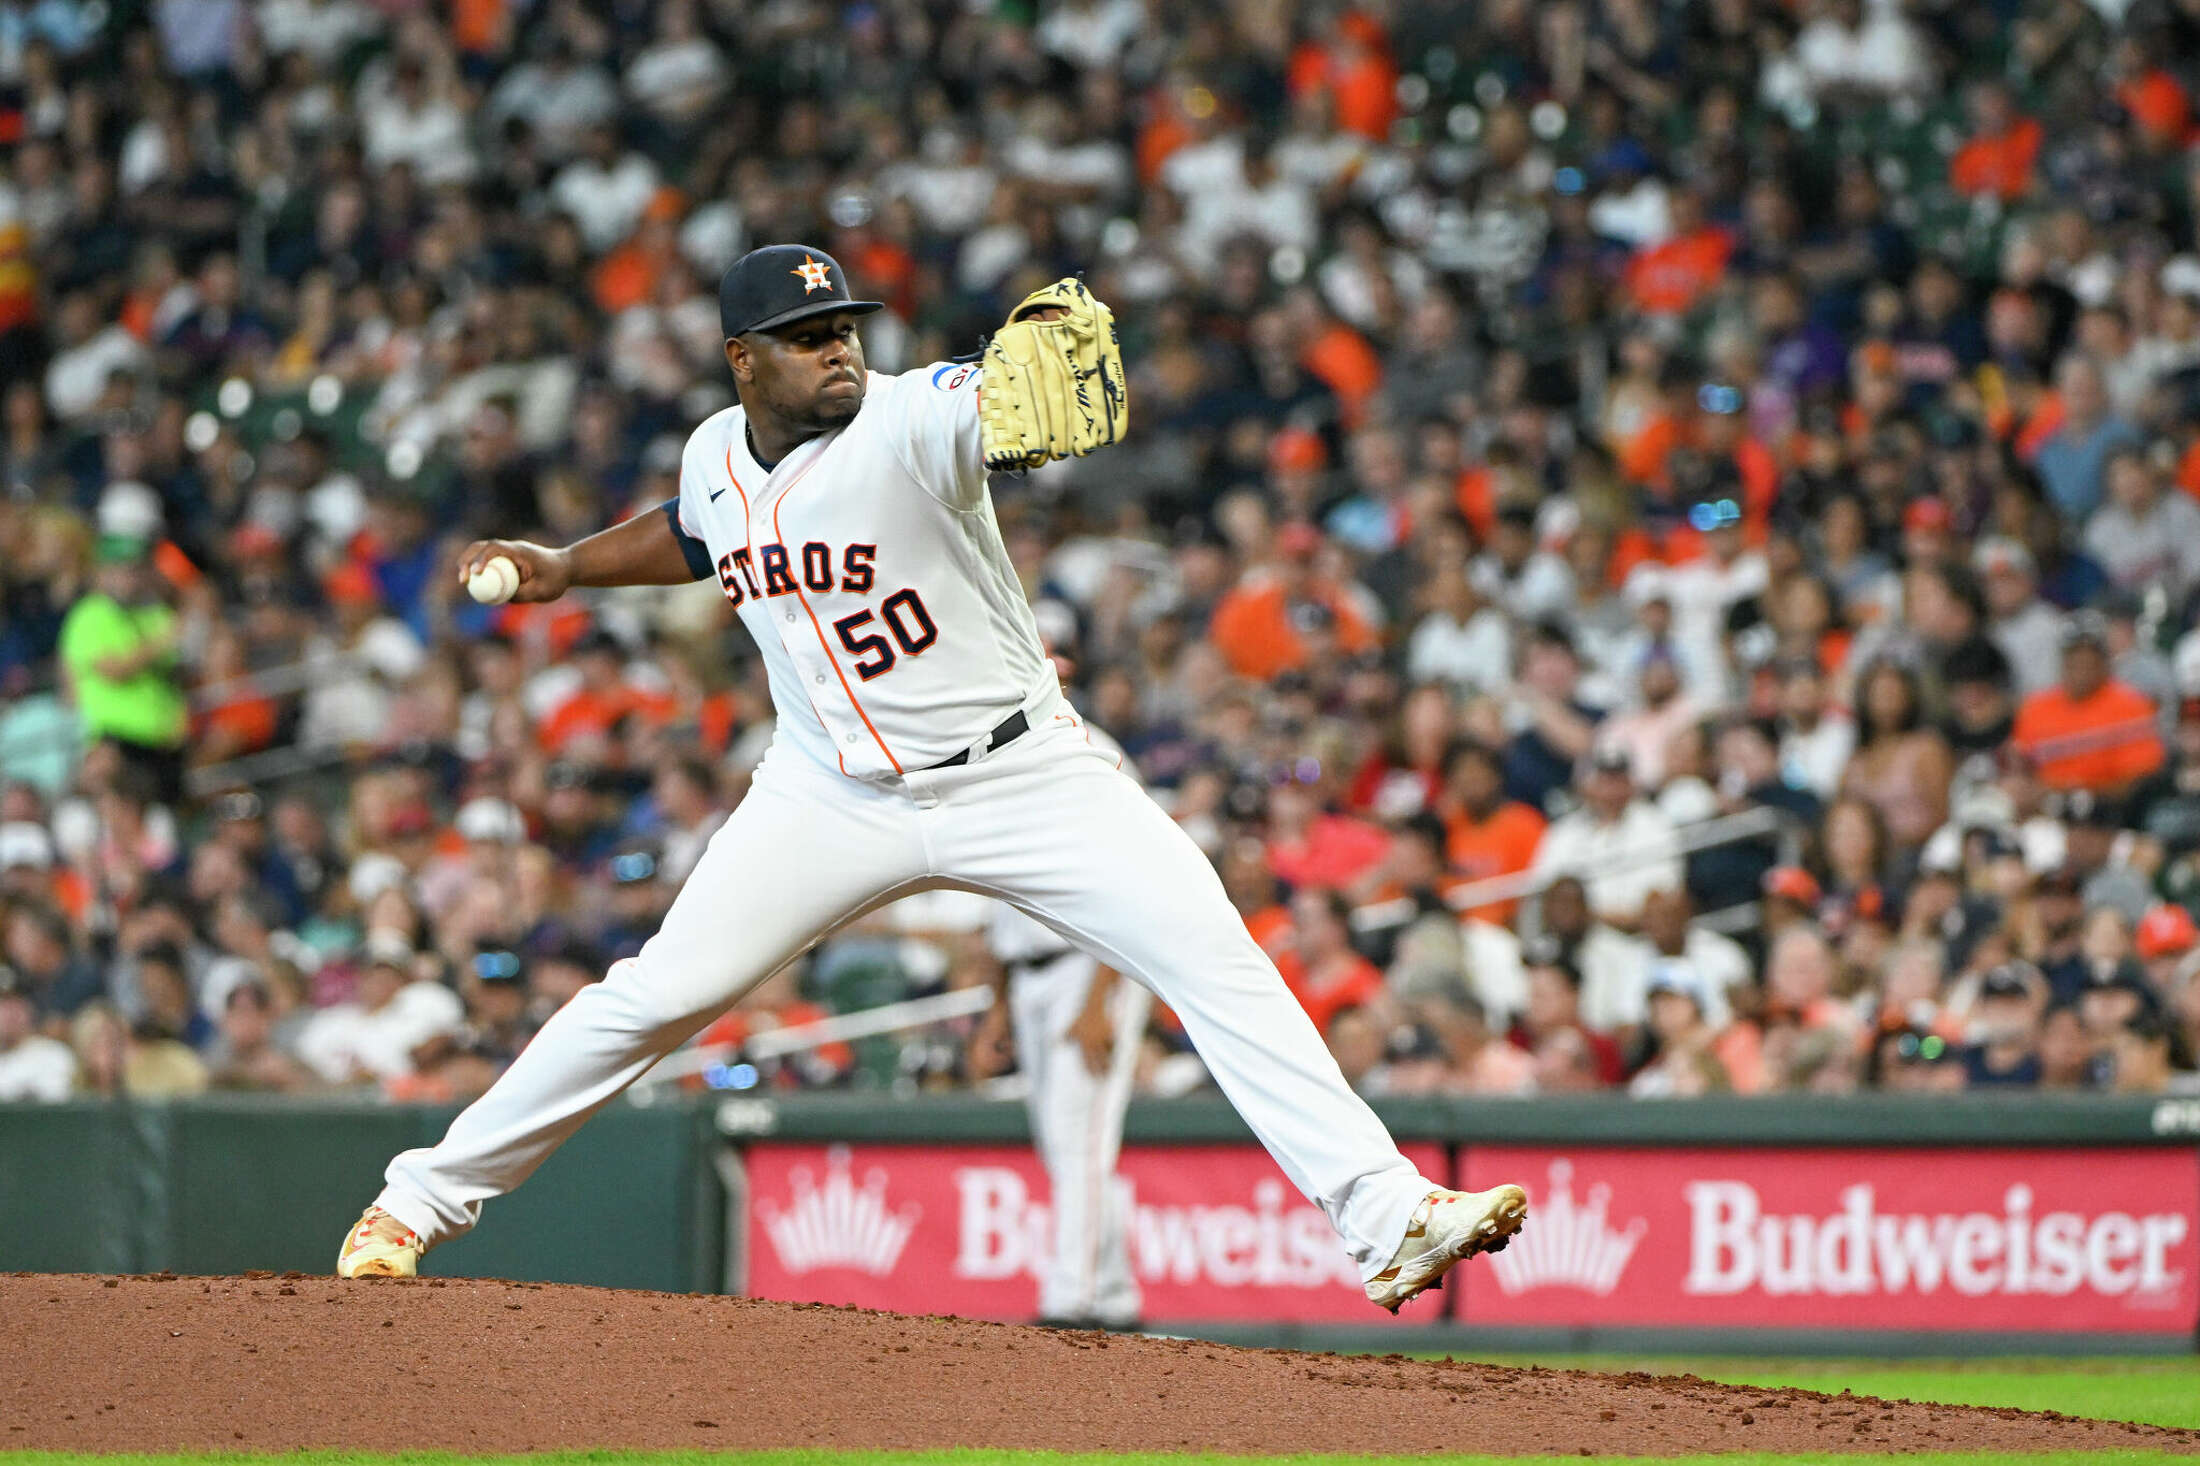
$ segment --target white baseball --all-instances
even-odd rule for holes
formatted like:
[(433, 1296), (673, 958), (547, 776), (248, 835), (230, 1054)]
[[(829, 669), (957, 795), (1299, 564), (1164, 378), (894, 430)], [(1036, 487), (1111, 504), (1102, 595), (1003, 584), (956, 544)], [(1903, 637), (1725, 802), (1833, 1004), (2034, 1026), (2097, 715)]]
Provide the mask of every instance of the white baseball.
[(509, 601), (518, 589), (520, 579), (517, 564), (509, 557), (500, 555), (492, 558), (467, 578), (466, 588), (472, 599), (481, 604), (499, 604)]

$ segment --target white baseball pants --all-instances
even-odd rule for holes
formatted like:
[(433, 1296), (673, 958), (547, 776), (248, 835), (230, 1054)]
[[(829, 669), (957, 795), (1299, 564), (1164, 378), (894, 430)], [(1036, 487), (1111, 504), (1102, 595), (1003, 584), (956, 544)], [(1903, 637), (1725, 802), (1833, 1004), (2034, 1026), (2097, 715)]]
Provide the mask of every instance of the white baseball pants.
[(1129, 1198), (1115, 1174), (1139, 1043), (1152, 1004), (1151, 994), (1133, 982), (1117, 982), (1106, 998), (1115, 1045), (1107, 1070), (1095, 1076), (1069, 1030), (1083, 1010), (1099, 965), (1087, 954), (1074, 950), (1019, 967), (1009, 981), (1008, 996), (1018, 1062), (1029, 1082), (1027, 1104), (1038, 1154), (1049, 1178), (1052, 1245), (1040, 1282), (1038, 1314), (1045, 1319), (1127, 1325), (1140, 1319), (1141, 1295), (1129, 1257)]
[(1430, 1183), (1402, 1156), (1376, 1116), (1348, 1086), (1317, 1032), (1244, 927), (1205, 856), (1057, 703), (1035, 713), (1030, 733), (970, 763), (877, 783), (848, 779), (781, 745), (760, 765), (749, 793), (712, 840), (653, 938), (558, 1012), (487, 1093), (462, 1113), (439, 1145), (396, 1157), (378, 1203), (432, 1246), (471, 1228), (484, 1201), (515, 1189), (585, 1119), (774, 970), (863, 911), (915, 890), (949, 885), (1006, 900), (1143, 986), (1173, 1008), (1221, 1089), (1293, 1183), (1329, 1217), (1367, 1278), (1388, 1265)]

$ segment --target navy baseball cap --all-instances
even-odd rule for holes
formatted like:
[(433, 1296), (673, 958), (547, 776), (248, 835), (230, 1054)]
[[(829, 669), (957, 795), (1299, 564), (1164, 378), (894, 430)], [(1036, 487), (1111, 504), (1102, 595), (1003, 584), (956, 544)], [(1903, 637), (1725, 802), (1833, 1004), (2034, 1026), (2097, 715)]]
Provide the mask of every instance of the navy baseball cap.
[(820, 313), (843, 310), (863, 315), (883, 308), (883, 302), (852, 300), (843, 268), (826, 251), (803, 245), (773, 245), (753, 250), (736, 261), (723, 275), (719, 290), (722, 329), (727, 340), (757, 330), (773, 330)]

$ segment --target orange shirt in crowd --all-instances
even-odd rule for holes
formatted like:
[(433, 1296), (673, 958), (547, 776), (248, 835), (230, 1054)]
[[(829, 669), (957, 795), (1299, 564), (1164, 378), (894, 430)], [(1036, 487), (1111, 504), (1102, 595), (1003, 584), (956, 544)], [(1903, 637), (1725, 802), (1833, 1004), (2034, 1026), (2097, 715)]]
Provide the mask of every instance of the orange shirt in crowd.
[(1960, 148), (1950, 163), (1950, 182), (1958, 192), (1968, 195), (1993, 194), (2008, 202), (2022, 197), (2031, 187), (2034, 167), (2044, 136), (2039, 122), (2024, 118), (2000, 135), (1975, 137)]
[(1294, 925), (1288, 908), (1281, 904), (1274, 904), (1245, 916), (1245, 924), (1249, 933), (1260, 947), (1273, 960), (1288, 949), (1294, 933)]
[(1324, 814), (1316, 817), (1299, 840), (1271, 840), (1267, 848), (1268, 865), (1276, 876), (1294, 888), (1346, 889), (1374, 868), (1389, 854), (1390, 837), (1380, 826), (1348, 815)]
[[(1210, 636), (1236, 675), (1268, 681), (1281, 673), (1303, 667), (1308, 655), (1304, 642), (1290, 622), (1285, 591), (1273, 580), (1260, 580), (1233, 588), (1216, 607), (1209, 629)], [(1334, 632), (1340, 646), (1351, 654), (1372, 650), (1376, 645), (1375, 634), (1344, 597), (1328, 587), (1317, 587), (1311, 597), (1327, 607), (1334, 617)]]
[(2182, 489), (2196, 499), (2200, 499), (2200, 438), (2196, 438), (2181, 458), (2177, 471), (2177, 482)]
[(1354, 954), (1317, 977), (1309, 973), (1296, 950), (1287, 950), (1275, 958), (1279, 973), (1319, 1030), (1325, 1034), (1337, 1014), (1348, 1008), (1367, 1005), (1384, 994), (1383, 973), (1365, 958)]
[(450, 8), (450, 32), (452, 42), (462, 54), (477, 56), (494, 54), (503, 51), (509, 35), (509, 0), (452, 0)]
[[(1447, 818), (1447, 862), (1461, 885), (1528, 870), (1548, 821), (1524, 802), (1505, 801), (1481, 821), (1462, 811)], [(1460, 914), (1509, 926), (1518, 901), (1506, 901), (1483, 906)]]
[(1687, 235), (1676, 237), (1637, 253), (1625, 268), (1626, 293), (1637, 309), (1654, 314), (1684, 314), (1718, 286), (1724, 277), (1733, 248), (1733, 239), (1721, 228), (1707, 226)]
[(1497, 480), (1487, 465), (1475, 465), (1462, 470), (1455, 483), (1455, 505), (1480, 542), (1485, 542), (1493, 535), (1496, 525)]
[(1335, 123), (1343, 130), (1380, 142), (1387, 141), (1397, 117), (1397, 71), (1379, 23), (1362, 12), (1351, 12), (1338, 20), (1339, 42), (1306, 41), (1292, 54), (1287, 71), (1287, 88), (1294, 97), (1325, 89), (1331, 96)]
[(538, 729), (541, 743), (548, 752), (556, 754), (577, 737), (609, 734), (622, 719), (636, 715), (657, 722), (673, 712), (673, 701), (664, 694), (623, 685), (600, 693), (583, 687), (556, 707)]
[(1341, 322), (1333, 322), (1308, 343), (1301, 354), (1301, 366), (1335, 392), (1340, 402), (1343, 425), (1350, 430), (1363, 420), (1367, 402), (1381, 386), (1382, 370), (1380, 358), (1366, 338)]
[(2153, 701), (2129, 685), (2111, 678), (2086, 699), (2073, 701), (2060, 686), (2045, 688), (2023, 699), (2011, 734), (2014, 747), (2033, 761), (2042, 782), (2052, 788), (2109, 792), (2149, 775), (2161, 766), (2165, 758)]
[(2192, 133), (2190, 100), (2182, 87), (2167, 71), (2156, 66), (2122, 83), (2116, 90), (2117, 99), (2147, 133), (2155, 139), (2175, 144), (2184, 144)]

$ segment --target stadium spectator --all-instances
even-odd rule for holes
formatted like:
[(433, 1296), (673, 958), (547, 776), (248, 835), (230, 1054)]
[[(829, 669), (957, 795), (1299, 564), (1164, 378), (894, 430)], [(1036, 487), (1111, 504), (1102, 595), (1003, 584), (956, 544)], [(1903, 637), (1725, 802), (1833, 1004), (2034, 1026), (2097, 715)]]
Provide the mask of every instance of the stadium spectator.
[(0, 965), (0, 1101), (35, 1101), (58, 1102), (68, 1098), (74, 1085), (77, 1064), (67, 1045), (36, 1031), (37, 1014), (27, 989), (12, 969)]
[(1533, 868), (1543, 876), (1575, 874), (1584, 880), (1596, 918), (1622, 929), (1632, 929), (1640, 920), (1645, 900), (1654, 892), (1677, 887), (1683, 878), (1673, 821), (1656, 806), (1638, 797), (1627, 752), (1621, 748), (1603, 745), (1588, 757), (1579, 782), (1581, 807), (1553, 822), (1539, 840)]
[[(683, 433), (730, 398), (708, 292), (749, 244), (800, 238), (831, 249), (883, 310), (865, 323), (873, 367), (898, 371), (966, 353), (1033, 284), (1079, 270), (1118, 311), (1140, 426), (1120, 449), (994, 484), (995, 518), (1080, 708), (1123, 741), (1272, 952), (1312, 938), (1390, 969), (1345, 1026), (1376, 1085), (1447, 1092), (1613, 1086), (1592, 1044), (1560, 1025), (1529, 1051), (1487, 1042), (1528, 1004), (1519, 949), (1549, 934), (1577, 967), (1590, 1028), (1649, 1028), (1654, 959), (1670, 1033), (1641, 1089), (1709, 1087), (1693, 1000), (1732, 1088), (2181, 1085), (2193, 1045), (2080, 1010), (2132, 1001), (2132, 977), (2175, 1030), (2195, 981), (2155, 906), (2200, 903), (2199, 285), (2185, 149), (2199, 71), (2154, 10), (2108, 5), (2006, 17), (1864, 3), (1558, 6), (1532, 24), (1299, 4), (1208, 12), (1075, 0), (971, 20), (908, 4), (758, 17), (688, 0), (641, 0), (612, 19), (584, 7), (395, 9), (346, 0), (105, 7), (55, 1), (0, 13), (0, 689), (0, 942), (45, 1037), (80, 1028), (91, 1090), (191, 1086), (163, 1031), (192, 1032), (220, 1085), (290, 1089), (302, 1033), (415, 974), (440, 994), (426, 1053), (382, 1051), (389, 1091), (435, 1099), (481, 1083), (512, 1044), (516, 987), (473, 970), (485, 953), (516, 958), (531, 1026), (635, 944), (747, 782), (772, 735), (757, 659), (712, 584), (482, 608), (448, 574), (454, 546), (478, 534), (574, 540), (677, 494)], [(1488, 1023), (1402, 952), (1464, 883), (1523, 870), (1547, 891), (1456, 915), (1457, 971)], [(1757, 907), (1742, 974), (1693, 912)], [(773, 1084), (890, 1082), (887, 1070), (825, 1061), (774, 1070)], [(368, 934), (401, 933), (419, 973), (356, 967)], [(1297, 933), (1293, 908), (1336, 894), (1369, 910)], [(1720, 842), (1713, 817), (1767, 809), (1782, 833)], [(856, 929), (808, 959), (839, 973), (881, 938)], [(1624, 829), (1657, 825), (1647, 861), (1602, 865)]]
[(2028, 696), (2020, 705), (2012, 733), (2012, 749), (2033, 762), (2041, 782), (2053, 789), (2084, 790), (2104, 797), (2122, 797), (2162, 766), (2164, 755), (2154, 703), (2134, 688), (2110, 676), (2107, 623), (2089, 612), (2074, 619), (2061, 637), (2061, 666), (2058, 684)]

